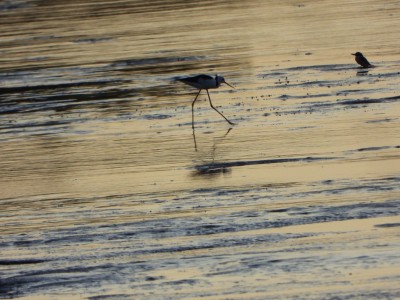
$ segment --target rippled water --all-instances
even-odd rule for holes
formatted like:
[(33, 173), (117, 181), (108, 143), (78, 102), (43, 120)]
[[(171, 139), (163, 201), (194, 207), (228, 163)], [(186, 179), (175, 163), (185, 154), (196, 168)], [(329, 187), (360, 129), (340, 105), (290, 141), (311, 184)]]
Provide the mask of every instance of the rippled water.
[[(400, 195), (400, 74), (398, 1), (147, 1), (21, 1), (0, 1), (0, 98), (0, 217), (0, 298), (54, 299), (400, 299), (399, 279)], [(206, 94), (202, 93), (195, 105), (195, 129), (191, 123), (191, 103), (197, 91), (176, 81), (180, 77), (203, 73), (223, 75), (235, 89), (225, 86), (209, 91), (214, 103), (236, 126), (231, 126), (209, 107)], [(362, 51), (376, 67), (368, 69), (359, 68), (350, 53)]]

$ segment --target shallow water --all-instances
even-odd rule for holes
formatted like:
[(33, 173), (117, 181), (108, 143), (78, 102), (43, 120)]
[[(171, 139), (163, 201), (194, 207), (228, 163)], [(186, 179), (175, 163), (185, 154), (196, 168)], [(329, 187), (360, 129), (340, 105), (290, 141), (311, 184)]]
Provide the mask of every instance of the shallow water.
[[(0, 242), (0, 298), (57, 299), (392, 299), (400, 297), (399, 279), (400, 135), (400, 74), (398, 1), (201, 1), (152, 1), (145, 4), (140, 1), (22, 1), (0, 1), (0, 141), (1, 145), (0, 176), (1, 237)], [(209, 107), (206, 94), (201, 94), (195, 108), (195, 129), (191, 123), (191, 103), (197, 91), (174, 81), (180, 77), (199, 73), (222, 74), (235, 89), (224, 86), (210, 92), (214, 104), (237, 125), (231, 126)], [(361, 50), (376, 68), (360, 69), (350, 54)]]

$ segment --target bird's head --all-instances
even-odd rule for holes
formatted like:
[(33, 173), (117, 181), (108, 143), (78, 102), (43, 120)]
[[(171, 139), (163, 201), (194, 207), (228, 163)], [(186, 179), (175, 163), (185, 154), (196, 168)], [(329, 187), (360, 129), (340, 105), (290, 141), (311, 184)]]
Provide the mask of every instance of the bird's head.
[(360, 52), (355, 52), (357, 53), (353, 53), (351, 54), (357, 57), (361, 57), (364, 55)]
[(217, 75), (216, 76), (216, 80), (218, 88), (222, 83), (226, 84), (232, 88), (234, 89), (234, 87), (226, 82), (224, 78), (224, 77)]

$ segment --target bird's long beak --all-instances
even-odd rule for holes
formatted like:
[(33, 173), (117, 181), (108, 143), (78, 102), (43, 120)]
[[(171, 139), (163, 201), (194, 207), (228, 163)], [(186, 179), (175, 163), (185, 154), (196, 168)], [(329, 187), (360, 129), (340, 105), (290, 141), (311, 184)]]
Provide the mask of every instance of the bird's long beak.
[(229, 84), (225, 81), (223, 82), (232, 88), (235, 89), (232, 85)]
[(357, 54), (354, 53), (352, 53), (350, 54), (355, 56)]

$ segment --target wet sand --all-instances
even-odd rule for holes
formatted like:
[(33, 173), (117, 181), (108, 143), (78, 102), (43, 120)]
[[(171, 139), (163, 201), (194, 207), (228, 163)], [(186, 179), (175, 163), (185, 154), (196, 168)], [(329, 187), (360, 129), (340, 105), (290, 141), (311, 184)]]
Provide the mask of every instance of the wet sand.
[[(0, 144), (0, 227), (0, 298), (46, 299), (400, 299), (399, 277), (400, 197), (400, 106), (399, 3), (395, 1), (303, 1), (207, 1), (203, 2), (171, 1), (144, 4), (140, 1), (99, 2), (95, 1), (21, 1), (0, 3)], [(237, 125), (231, 126), (208, 105), (206, 93), (201, 94), (195, 108), (195, 129), (191, 123), (191, 103), (197, 91), (174, 80), (180, 77), (202, 73), (222, 74), (235, 89), (224, 86), (210, 92), (214, 104)], [(375, 67), (367, 69), (359, 68), (350, 53), (362, 51)]]

